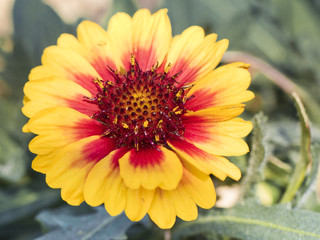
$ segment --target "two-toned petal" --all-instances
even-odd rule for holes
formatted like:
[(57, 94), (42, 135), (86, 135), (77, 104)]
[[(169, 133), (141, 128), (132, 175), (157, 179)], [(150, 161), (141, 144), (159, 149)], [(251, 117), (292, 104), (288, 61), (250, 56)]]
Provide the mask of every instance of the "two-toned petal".
[[(235, 180), (239, 180), (241, 176), (241, 173), (238, 167), (237, 167), (226, 159), (226, 158), (207, 153), (194, 145), (188, 142), (178, 138), (169, 141), (169, 144), (184, 163), (186, 165), (187, 163), (197, 169), (201, 172), (207, 175), (212, 174), (222, 180), (223, 180), (228, 176)], [(198, 175), (197, 173), (193, 173), (194, 176)], [(203, 176), (199, 177), (203, 179)]]
[(42, 110), (48, 108), (62, 106), (69, 107), (74, 109), (91, 117), (98, 109), (95, 105), (90, 104), (86, 99), (92, 97), (92, 94), (87, 90), (76, 83), (72, 81), (69, 81), (59, 77), (48, 77), (35, 81), (30, 81), (25, 84), (24, 89), (24, 94), (28, 97), (28, 101), (26, 101), (22, 110), (25, 115), (29, 117), (33, 117), (37, 113)]
[(122, 212), (125, 206), (126, 193), (127, 189), (124, 185), (119, 173), (118, 162), (119, 158), (123, 156), (129, 149), (121, 148), (113, 151), (98, 162), (93, 168), (90, 172), (86, 181), (84, 189), (84, 194), (86, 202), (92, 206), (97, 206), (103, 203), (105, 203), (108, 212), (112, 215), (116, 215)]
[(101, 135), (103, 132), (104, 126), (100, 123), (81, 113), (73, 109), (66, 107), (58, 107), (54, 108), (48, 108), (40, 112), (28, 122), (28, 127), (33, 133), (38, 134), (29, 144), (30, 151), (37, 154), (45, 155), (56, 149), (63, 147), (68, 144), (93, 135)]
[[(68, 80), (72, 81), (78, 84), (91, 93), (95, 94), (97, 92), (95, 83), (93, 82), (97, 79), (103, 79), (94, 68), (84, 57), (70, 49), (65, 48), (57, 46), (50, 46), (44, 50), (42, 57), (42, 65), (50, 71), (55, 76)], [(33, 79), (34, 75), (39, 73), (33, 73), (29, 79)]]
[(135, 56), (138, 63), (141, 69), (144, 70), (151, 69), (158, 62), (160, 65), (167, 54), (167, 53), (170, 46), (172, 37), (170, 20), (167, 15), (167, 9), (162, 9), (151, 15), (150, 11), (146, 9), (143, 9), (134, 14), (132, 20), (133, 42), (133, 46), (132, 52)]
[(249, 86), (251, 79), (250, 75), (247, 69), (249, 65), (242, 63), (236, 64), (231, 64), (220, 67), (194, 83), (194, 85), (189, 92), (187, 96), (193, 96), (186, 102), (186, 106), (192, 111), (196, 111), (207, 108), (221, 106), (225, 106), (236, 105), (250, 100), (255, 96), (251, 91), (247, 90)]
[(161, 64), (165, 57), (170, 46), (172, 37), (171, 32), (171, 26), (169, 18), (168, 18), (166, 9), (161, 10), (153, 14), (152, 15), (148, 9), (140, 9), (132, 18), (128, 15), (124, 13), (118, 13), (111, 18), (109, 22), (107, 33), (110, 40), (110, 45), (115, 57), (116, 65), (128, 70), (130, 66), (130, 59), (132, 54), (134, 56), (140, 67), (144, 71), (149, 69), (158, 63)]
[(211, 154), (227, 156), (235, 156), (242, 155), (248, 152), (249, 149), (246, 143), (242, 138), (249, 134), (252, 128), (251, 122), (242, 120), (241, 118), (233, 119), (229, 118), (230, 114), (236, 116), (241, 112), (240, 108), (231, 108), (230, 113), (229, 109), (225, 115), (226, 119), (223, 121), (213, 121), (215, 118), (215, 112), (208, 112), (207, 109), (190, 114), (184, 118), (184, 124), (185, 128), (184, 137), (187, 141), (192, 143), (199, 148)]
[(130, 220), (135, 221), (141, 220), (146, 214), (150, 207), (154, 194), (154, 190), (148, 190), (143, 188), (133, 189), (127, 187), (124, 183), (120, 173), (118, 162), (119, 160), (128, 150), (127, 148), (121, 148), (112, 152), (106, 157), (97, 163), (90, 172), (86, 181), (84, 189), (84, 195), (87, 203), (93, 206), (97, 206), (104, 203), (106, 210), (112, 215), (116, 215), (124, 211)]
[(85, 181), (90, 171), (97, 162), (108, 155), (111, 151), (115, 149), (115, 144), (113, 140), (108, 138), (102, 138), (98, 136), (90, 136), (92, 137), (85, 138), (70, 144), (61, 149), (54, 158), (46, 174), (46, 180), (49, 186), (53, 188), (61, 188), (61, 195), (63, 199), (71, 205), (78, 205), (84, 201), (84, 197), (83, 192)]
[(129, 188), (136, 189), (140, 187), (152, 190), (158, 187), (168, 190), (174, 189), (178, 184), (182, 176), (182, 166), (180, 161), (177, 155), (173, 152), (163, 147), (160, 146), (155, 149), (151, 148), (145, 149), (138, 149), (140, 150), (133, 149), (129, 152), (124, 155), (119, 161), (120, 167), (120, 173), (125, 183)]
[(216, 42), (217, 34), (211, 34), (205, 37), (203, 29), (197, 26), (193, 26), (183, 31), (181, 35), (178, 35), (173, 38), (172, 44), (167, 57), (166, 62), (170, 67), (168, 74), (171, 76), (178, 74), (177, 81), (179, 86), (191, 84), (198, 79), (200, 79), (211, 71), (217, 66), (228, 46), (228, 40), (223, 40)]
[(79, 43), (88, 51), (86, 58), (89, 62), (99, 74), (103, 78), (101, 79), (112, 81), (113, 77), (112, 73), (110, 72), (109, 68), (116, 69), (116, 65), (114, 59), (113, 61), (113, 56), (109, 39), (106, 31), (102, 27), (95, 23), (90, 21), (84, 21), (79, 24), (77, 31), (77, 35)]

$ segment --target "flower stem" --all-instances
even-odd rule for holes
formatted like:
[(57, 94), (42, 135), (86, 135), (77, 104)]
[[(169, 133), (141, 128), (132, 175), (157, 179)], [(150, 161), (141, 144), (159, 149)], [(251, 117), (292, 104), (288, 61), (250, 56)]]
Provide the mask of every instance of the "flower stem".
[(308, 165), (313, 163), (311, 152), (310, 149), (311, 145), (311, 141), (310, 124), (303, 105), (299, 97), (295, 93), (292, 95), (295, 102), (299, 117), (300, 121), (301, 129), (301, 135), (300, 154), (300, 158), (296, 165), (293, 173), (285, 192), (282, 197), (280, 203), (284, 203), (291, 202), (296, 194), (305, 178), (306, 173)]
[(169, 229), (165, 229), (164, 232), (164, 240), (171, 240), (171, 230)]
[(317, 103), (310, 96), (307, 92), (274, 67), (266, 62), (258, 58), (247, 53), (242, 52), (230, 51), (231, 52), (226, 52), (223, 58), (223, 62), (233, 62), (242, 61), (250, 64), (252, 68), (260, 72), (264, 75), (285, 92), (291, 96), (295, 91), (297, 94), (305, 104), (309, 111), (308, 112), (311, 116), (314, 122), (320, 125), (320, 109)]

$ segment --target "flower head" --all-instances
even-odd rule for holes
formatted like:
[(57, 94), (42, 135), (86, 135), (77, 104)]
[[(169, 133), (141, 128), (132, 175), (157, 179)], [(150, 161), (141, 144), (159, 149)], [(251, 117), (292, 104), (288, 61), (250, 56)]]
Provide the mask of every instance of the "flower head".
[(228, 45), (227, 39), (216, 42), (216, 34), (205, 36), (202, 28), (195, 26), (188, 28), (179, 35), (172, 38), (170, 22), (166, 10), (161, 10), (151, 15), (147, 9), (138, 11), (132, 18), (123, 12), (112, 16), (106, 31), (93, 22), (85, 21), (78, 26), (77, 38), (69, 34), (61, 34), (56, 45), (45, 49), (42, 58), (42, 65), (32, 69), (29, 79), (24, 88), (25, 96), (23, 112), (31, 120), (24, 126), (23, 131), (38, 134), (29, 144), (30, 151), (37, 155), (32, 164), (33, 169), (45, 174), (48, 185), (53, 188), (61, 188), (61, 197), (71, 205), (78, 205), (85, 200), (91, 206), (104, 205), (109, 214), (116, 215), (124, 211), (130, 220), (137, 221), (141, 219), (147, 214), (160, 228), (171, 228), (177, 216), (184, 220), (193, 220), (197, 218), (197, 205), (203, 208), (211, 208), (215, 202), (215, 191), (210, 175), (212, 174), (223, 181), (227, 177), (238, 180), (241, 174), (238, 168), (222, 156), (242, 155), (248, 152), (248, 145), (241, 139), (251, 131), (252, 124), (237, 117), (244, 109), (243, 103), (253, 98), (253, 93), (247, 90), (250, 83), (250, 76), (247, 70), (248, 65), (243, 63), (234, 63), (215, 69)]

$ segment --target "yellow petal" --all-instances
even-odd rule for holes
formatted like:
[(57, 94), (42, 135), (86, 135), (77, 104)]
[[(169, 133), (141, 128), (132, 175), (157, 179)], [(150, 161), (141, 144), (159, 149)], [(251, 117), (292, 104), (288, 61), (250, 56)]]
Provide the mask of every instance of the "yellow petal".
[(51, 69), (45, 66), (41, 65), (36, 67), (31, 70), (29, 75), (28, 78), (30, 81), (34, 81), (44, 79), (55, 76), (60, 76), (53, 71), (51, 71)]
[(45, 174), (48, 170), (49, 169), (52, 162), (56, 155), (59, 153), (60, 149), (56, 149), (58, 150), (53, 151), (48, 154), (44, 155), (37, 155), (32, 162), (32, 169), (34, 170)]
[(240, 104), (236, 105), (232, 105), (217, 107), (212, 107), (192, 112), (191, 111), (183, 115), (183, 122), (186, 124), (192, 124), (197, 125), (200, 120), (201, 124), (202, 122), (206, 123), (210, 123), (224, 121), (229, 120), (240, 115), (244, 110), (244, 106), (243, 104)]
[(170, 191), (168, 191), (168, 196), (173, 204), (176, 211), (177, 216), (182, 219), (186, 221), (191, 221), (196, 219), (198, 215), (198, 210), (196, 205), (194, 201), (191, 197), (189, 193), (187, 191), (185, 187), (181, 186), (180, 187), (181, 183), (177, 188), (177, 189)]
[(176, 213), (175, 208), (168, 195), (168, 191), (157, 189), (154, 196), (152, 203), (148, 212), (149, 215), (152, 221), (156, 224), (161, 228), (163, 229), (167, 229), (171, 228), (174, 224), (176, 219)]
[(22, 132), (26, 133), (31, 132), (28, 126), (28, 124), (25, 124), (22, 129)]
[(132, 19), (128, 14), (120, 12), (111, 17), (109, 22), (107, 31), (111, 47), (111, 51), (113, 52), (114, 60), (118, 69), (122, 67), (129, 71), (130, 63), (130, 56), (133, 52), (132, 39)]
[(212, 181), (210, 177), (209, 176), (204, 180), (199, 179), (193, 175), (188, 171), (184, 171), (184, 176), (182, 181), (181, 182), (181, 188), (184, 188), (190, 195), (197, 205), (201, 207), (202, 208), (208, 209), (213, 207), (215, 203), (216, 199), (216, 195), (214, 186)]
[(80, 44), (89, 49), (94, 50), (98, 48), (100, 52), (101, 51), (105, 51), (104, 46), (108, 45), (107, 44), (108, 39), (106, 31), (99, 25), (93, 22), (86, 20), (87, 21), (83, 21), (78, 25), (77, 32), (77, 36), (79, 40)]
[(112, 216), (114, 216), (120, 214), (124, 209), (126, 205), (126, 202), (127, 188), (124, 183), (121, 177), (119, 172), (119, 168), (115, 168), (108, 177), (106, 185), (106, 189), (108, 190), (108, 194), (106, 195), (105, 202), (105, 208), (108, 213)]
[(116, 66), (113, 59), (114, 57), (112, 54), (112, 47), (108, 38), (107, 32), (103, 28), (97, 24), (93, 22), (87, 20), (80, 23), (77, 29), (77, 35), (80, 43), (89, 53), (85, 56), (88, 61), (95, 69), (104, 80), (111, 80), (113, 76), (110, 72), (108, 68), (109, 66), (116, 71)]
[(147, 213), (150, 207), (152, 200), (153, 200), (154, 190), (147, 190), (142, 188), (136, 189), (130, 189), (130, 187), (127, 191), (127, 198), (126, 203), (125, 212), (128, 218), (133, 221), (138, 221), (142, 219)]
[(82, 45), (81, 45), (76, 37), (71, 34), (65, 33), (64, 33), (60, 35), (57, 41), (57, 45), (64, 48), (70, 49), (79, 54), (83, 56), (83, 57), (87, 57), (89, 53), (87, 49)]

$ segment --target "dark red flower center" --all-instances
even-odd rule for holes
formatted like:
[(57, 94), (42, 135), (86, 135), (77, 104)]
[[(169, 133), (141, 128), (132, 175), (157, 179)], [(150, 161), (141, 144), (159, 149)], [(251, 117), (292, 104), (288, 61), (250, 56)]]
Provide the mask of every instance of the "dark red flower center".
[(109, 68), (113, 75), (114, 79), (95, 81), (98, 91), (97, 95), (94, 98), (86, 100), (98, 105), (99, 110), (91, 117), (105, 125), (105, 130), (104, 135), (111, 138), (115, 138), (119, 147), (125, 146), (132, 148), (148, 147), (158, 145), (166, 145), (167, 139), (175, 135), (180, 136), (184, 134), (184, 127), (180, 117), (188, 111), (185, 109), (186, 95), (189, 88), (177, 87), (175, 79), (177, 75), (170, 77), (166, 71), (162, 71), (156, 66), (151, 69), (143, 72), (132, 56), (130, 69), (125, 74), (121, 74)]

